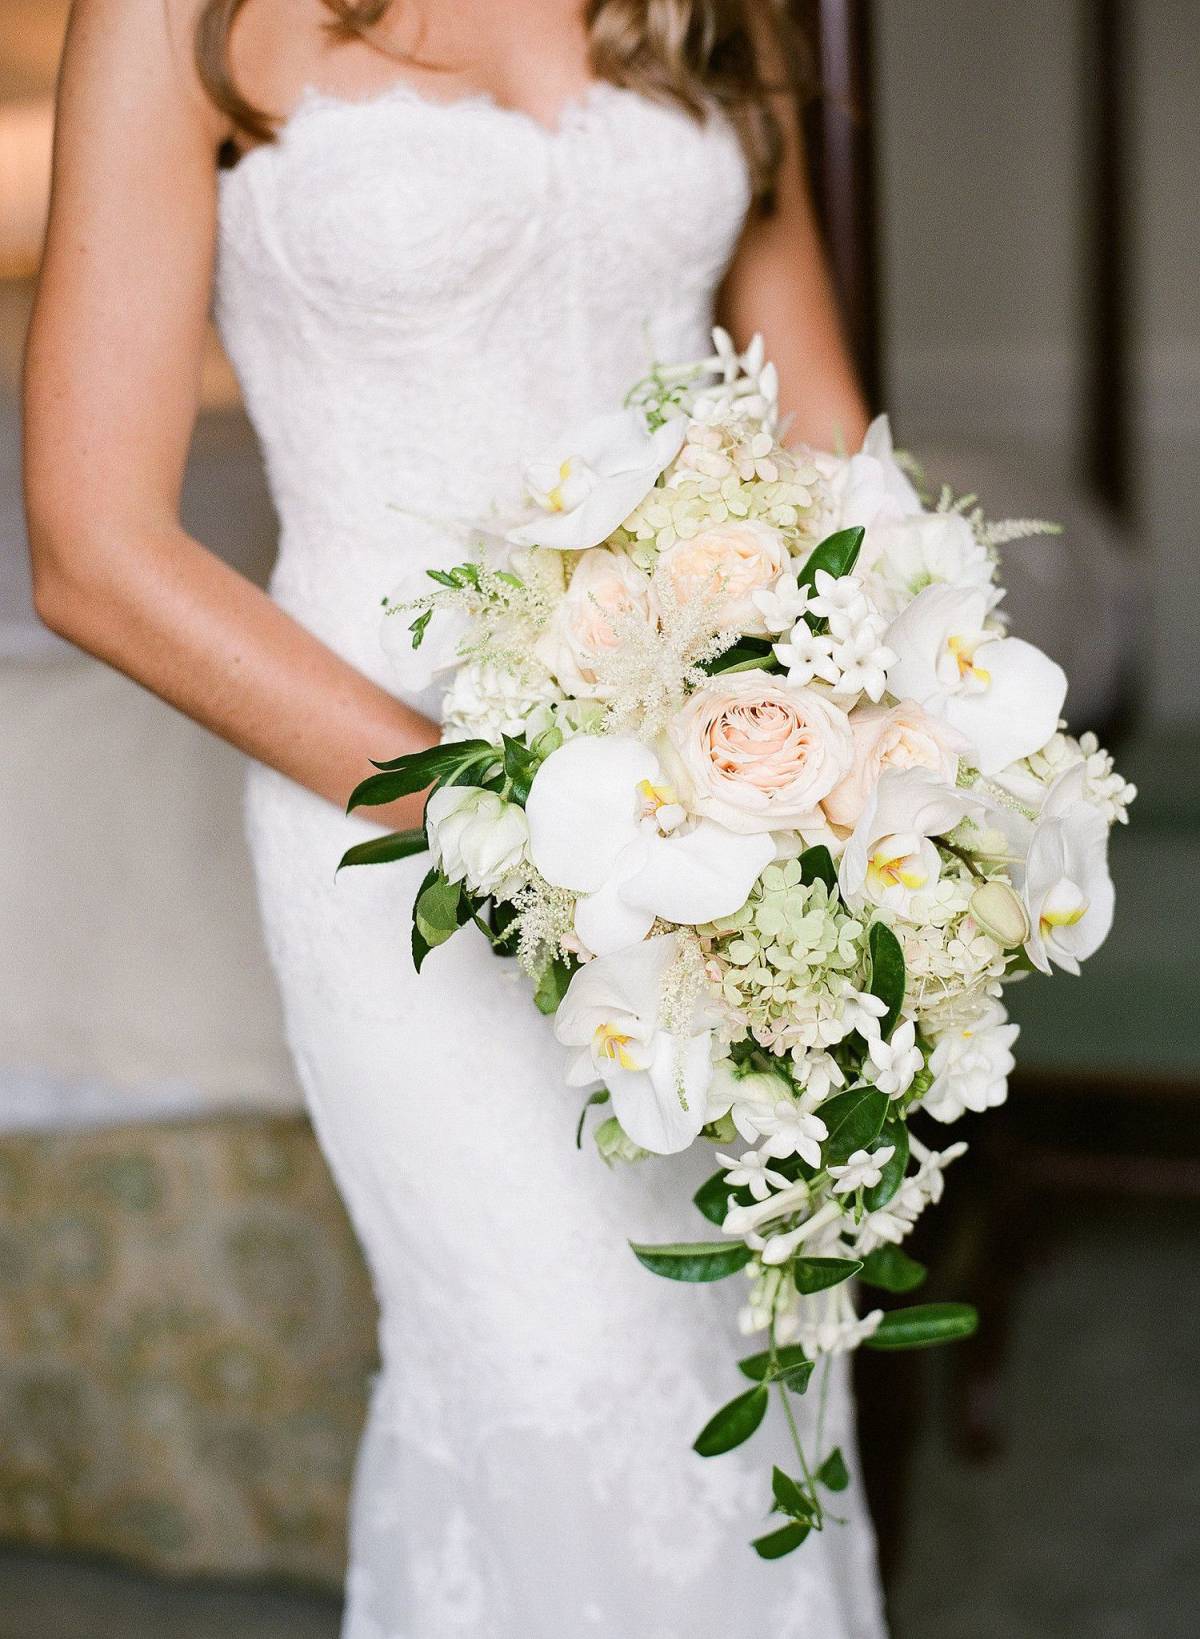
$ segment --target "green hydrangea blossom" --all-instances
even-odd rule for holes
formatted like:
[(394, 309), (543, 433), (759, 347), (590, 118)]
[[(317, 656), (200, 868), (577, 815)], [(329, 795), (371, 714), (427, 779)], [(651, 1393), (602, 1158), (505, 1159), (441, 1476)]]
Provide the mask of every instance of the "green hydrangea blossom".
[(839, 1018), (846, 993), (863, 985), (866, 977), (865, 924), (847, 911), (838, 896), (821, 881), (805, 885), (797, 859), (767, 866), (742, 909), (699, 930), (716, 964), (724, 1002), (759, 1042), (778, 1051), (828, 1040), (823, 1027)]

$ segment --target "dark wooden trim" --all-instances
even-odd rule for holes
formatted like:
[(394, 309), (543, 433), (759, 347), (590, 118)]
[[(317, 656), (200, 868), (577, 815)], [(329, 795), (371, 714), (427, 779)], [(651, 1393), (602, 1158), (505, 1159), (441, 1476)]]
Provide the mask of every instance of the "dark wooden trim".
[(876, 407), (883, 401), (875, 198), (875, 170), (871, 119), (872, 97), (871, 0), (802, 0), (798, 15), (813, 44), (819, 87), (806, 116), (806, 135), (814, 196), (822, 224), (846, 333), (870, 403)]
[(1084, 309), (1082, 404), (1084, 469), (1090, 488), (1120, 521), (1128, 521), (1134, 508), (1133, 387), (1131, 316), (1132, 276), (1129, 248), (1131, 193), (1128, 172), (1130, 160), (1127, 97), (1130, 75), (1131, 30), (1128, 0), (1092, 0), (1078, 8), (1080, 30), (1082, 161), (1085, 218), (1082, 250)]

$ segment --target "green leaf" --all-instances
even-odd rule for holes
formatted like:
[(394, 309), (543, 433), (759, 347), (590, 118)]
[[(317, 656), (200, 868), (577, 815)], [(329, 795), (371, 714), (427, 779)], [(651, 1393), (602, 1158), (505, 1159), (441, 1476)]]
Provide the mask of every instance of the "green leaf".
[(503, 740), (505, 773), (512, 785), (512, 799), (523, 807), (528, 797), (533, 778), (540, 766), (539, 758), (521, 742), (505, 734)]
[(869, 1147), (879, 1135), (890, 1107), (888, 1097), (873, 1086), (852, 1089), (837, 1095), (819, 1107), (820, 1115), (828, 1130), (828, 1136), (821, 1148), (825, 1165), (843, 1164), (854, 1151)]
[(914, 1290), (922, 1284), (927, 1274), (926, 1267), (903, 1251), (900, 1247), (888, 1243), (868, 1255), (863, 1263), (861, 1277), (864, 1283), (886, 1291), (902, 1294)]
[(653, 1273), (673, 1280), (698, 1283), (718, 1280), (734, 1274), (748, 1263), (752, 1255), (751, 1250), (745, 1243), (705, 1242), (652, 1246), (630, 1243), (633, 1251), (643, 1265)]
[(828, 1489), (835, 1492), (842, 1492), (850, 1485), (850, 1476), (841, 1448), (835, 1448), (816, 1471), (816, 1479)]
[(576, 1148), (581, 1150), (586, 1114), (590, 1107), (608, 1102), (611, 1095), (606, 1087), (593, 1092), (585, 1102), (581, 1111), (577, 1128), (576, 1139)]
[(440, 871), (435, 871), (432, 881), (420, 891), (414, 910), (414, 922), (424, 941), (431, 949), (447, 941), (459, 927), (463, 896), (462, 883), (450, 883)]
[(804, 1392), (816, 1364), (808, 1358), (800, 1345), (788, 1345), (777, 1349), (774, 1354), (769, 1351), (744, 1359), (738, 1363), (743, 1374), (752, 1380), (769, 1382), (780, 1381), (790, 1390), (800, 1395)]
[(837, 889), (837, 873), (829, 849), (823, 845), (818, 845), (805, 850), (799, 857), (802, 881), (806, 886), (819, 880), (824, 882), (831, 894)]
[(751, 1544), (759, 1557), (765, 1560), (776, 1560), (795, 1550), (804, 1542), (811, 1528), (807, 1523), (794, 1522), (756, 1540)]
[(707, 1220), (719, 1227), (723, 1224), (728, 1208), (728, 1202), (731, 1196), (739, 1205), (749, 1205), (754, 1199), (745, 1185), (734, 1189), (726, 1181), (725, 1172), (718, 1172), (708, 1179), (693, 1196), (693, 1203)]
[(722, 1454), (740, 1445), (752, 1436), (763, 1420), (768, 1406), (769, 1394), (766, 1386), (760, 1384), (746, 1391), (724, 1406), (711, 1418), (694, 1442), (693, 1449), (704, 1458)]
[(978, 1316), (973, 1306), (961, 1303), (930, 1303), (887, 1312), (874, 1335), (865, 1340), (867, 1346), (876, 1349), (903, 1349), (927, 1347), (968, 1337), (977, 1330)]
[(876, 922), (871, 925), (868, 939), (871, 964), (870, 993), (887, 1003), (888, 1012), (880, 1021), (880, 1030), (885, 1041), (889, 1038), (896, 1023), (905, 994), (906, 974), (903, 951), (896, 936), (885, 923)]
[(398, 832), (372, 839), (352, 847), (342, 856), (337, 869), (349, 866), (384, 863), (405, 858), (427, 850), (428, 842), (424, 828), (417, 828)]
[(556, 1011), (566, 993), (575, 969), (572, 964), (561, 958), (556, 957), (547, 966), (540, 977), (534, 993), (534, 1001), (540, 1012), (549, 1016)]
[(433, 614), (433, 608), (427, 609), (411, 622), (408, 628), (411, 634), (411, 646), (413, 650), (419, 649), (422, 643)]
[(479, 739), (445, 742), (414, 753), (409, 753), (388, 761), (373, 761), (373, 766), (381, 772), (406, 772), (417, 782), (409, 788), (414, 791), (421, 790), (435, 778), (463, 763), (479, 762), (498, 759), (497, 748), (489, 742)]
[[(415, 971), (420, 972), (424, 961), (432, 947), (426, 942), (417, 925), (415, 918), (416, 907), (414, 903), (414, 917), (411, 941)], [(438, 868), (434, 867), (424, 877), (416, 895), (418, 903), (425, 892), (437, 879), (440, 874)]]
[(811, 1523), (817, 1512), (815, 1503), (804, 1488), (776, 1465), (772, 1472), (772, 1490), (776, 1508), (795, 1519)]
[(882, 1145), (893, 1147), (893, 1156), (883, 1165), (879, 1183), (864, 1191), (863, 1201), (866, 1211), (874, 1211), (886, 1205), (894, 1196), (900, 1187), (907, 1169), (910, 1151), (909, 1134), (906, 1121), (901, 1117), (890, 1114), (883, 1127), (880, 1136)]
[(798, 581), (801, 586), (815, 587), (816, 574), (818, 570), (824, 570), (836, 578), (847, 574), (851, 571), (858, 556), (865, 532), (861, 526), (836, 532), (820, 543), (809, 556), (798, 576)]
[(752, 637), (744, 637), (738, 642), (711, 661), (703, 665), (702, 669), (710, 675), (733, 673), (746, 670), (765, 669), (776, 664), (772, 643)]
[(792, 1270), (797, 1290), (804, 1295), (810, 1295), (840, 1284), (856, 1275), (863, 1266), (860, 1260), (817, 1257), (813, 1258), (798, 1257), (793, 1261)]
[(488, 918), (493, 937), (493, 949), (497, 955), (506, 957), (515, 955), (519, 936), (519, 929), (517, 925), (518, 912), (513, 904), (507, 901), (493, 901)]

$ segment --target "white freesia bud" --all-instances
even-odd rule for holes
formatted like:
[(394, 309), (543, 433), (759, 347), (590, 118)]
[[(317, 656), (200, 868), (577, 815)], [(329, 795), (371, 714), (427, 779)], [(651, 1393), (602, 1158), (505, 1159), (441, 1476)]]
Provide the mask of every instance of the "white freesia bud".
[(1030, 924), (1027, 912), (1019, 896), (1008, 884), (994, 879), (982, 884), (972, 894), (969, 903), (970, 914), (981, 929), (1005, 949), (1017, 948), (1025, 943), (1030, 933)]
[(426, 811), (426, 822), (432, 856), (450, 882), (465, 881), (470, 892), (501, 898), (509, 897), (521, 880), (521, 866), (527, 857), (528, 827), (524, 811), (494, 792), (471, 786), (443, 786), (430, 797)]
[(610, 1117), (596, 1128), (594, 1136), (600, 1157), (611, 1167), (619, 1163), (634, 1163), (646, 1159), (651, 1152), (634, 1143), (627, 1135), (616, 1117)]

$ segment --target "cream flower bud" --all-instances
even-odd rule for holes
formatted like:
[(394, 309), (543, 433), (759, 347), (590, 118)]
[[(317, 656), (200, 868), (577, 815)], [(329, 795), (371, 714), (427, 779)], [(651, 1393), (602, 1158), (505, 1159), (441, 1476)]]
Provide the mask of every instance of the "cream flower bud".
[(970, 914), (981, 929), (1005, 949), (1016, 948), (1024, 944), (1030, 933), (1030, 924), (1027, 912), (1020, 898), (1009, 885), (1001, 881), (993, 880), (982, 884), (972, 894), (969, 903)]
[(497, 793), (470, 786), (443, 786), (430, 797), (425, 814), (432, 856), (450, 882), (465, 880), (470, 892), (505, 897), (520, 884), (520, 868), (527, 856), (528, 826), (523, 809), (507, 802)]

